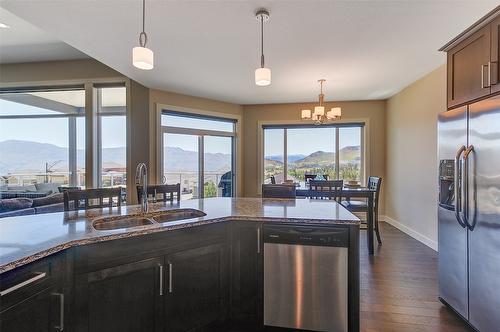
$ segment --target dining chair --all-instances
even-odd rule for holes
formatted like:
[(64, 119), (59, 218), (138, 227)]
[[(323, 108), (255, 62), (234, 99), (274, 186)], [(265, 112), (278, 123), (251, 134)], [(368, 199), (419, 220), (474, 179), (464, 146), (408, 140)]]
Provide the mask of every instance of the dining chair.
[(319, 199), (327, 198), (328, 199), (334, 199), (338, 202), (342, 201), (340, 196), (343, 186), (343, 180), (310, 180), (309, 183), (311, 194), (310, 198)]
[(309, 183), (309, 181), (316, 179), (317, 175), (315, 174), (305, 174), (304, 176), (305, 178), (305, 182), (307, 186)]
[(64, 211), (70, 211), (85, 210), (95, 208), (100, 208), (117, 206), (121, 206), (123, 197), (123, 189), (120, 187), (116, 188), (102, 188), (79, 190), (63, 190), (64, 202)]
[(294, 185), (282, 184), (262, 184), (262, 197), (265, 198), (295, 198), (296, 196), (296, 188)]
[[(155, 202), (174, 202), (174, 194), (178, 203), (181, 199), (180, 188), (180, 183), (176, 184), (168, 185), (169, 184), (155, 185), (148, 185), (147, 190), (147, 196), (152, 198)], [(140, 202), (142, 198), (143, 191), (142, 190), (142, 186), (136, 186), (137, 192), (138, 201)], [(158, 194), (160, 196), (158, 199)]]
[[(379, 228), (378, 212), (380, 191), (382, 181), (382, 177), (370, 176), (367, 182), (367, 188), (375, 191), (373, 204), (374, 212), (374, 228), (377, 238), (378, 243), (382, 244)], [(357, 212), (368, 213), (368, 203), (366, 200), (362, 201), (356, 200), (348, 200), (340, 202), (347, 209), (352, 212)]]

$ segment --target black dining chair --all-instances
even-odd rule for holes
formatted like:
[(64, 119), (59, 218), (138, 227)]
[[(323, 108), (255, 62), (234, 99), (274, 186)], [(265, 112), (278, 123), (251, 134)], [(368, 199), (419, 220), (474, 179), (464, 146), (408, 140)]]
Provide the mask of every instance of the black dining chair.
[(334, 199), (338, 202), (342, 201), (340, 196), (343, 186), (343, 180), (310, 180), (309, 183), (311, 194), (310, 198), (317, 199)]
[(316, 179), (317, 175), (315, 174), (305, 174), (304, 176), (305, 178), (305, 182), (307, 186), (309, 183), (309, 181)]
[[(369, 176), (367, 183), (367, 188), (375, 191), (373, 204), (374, 212), (374, 228), (377, 238), (378, 243), (382, 244), (379, 228), (378, 212), (380, 191), (382, 180), (382, 178), (374, 176)], [(340, 202), (347, 209), (352, 212), (357, 212), (368, 213), (368, 202), (365, 200), (361, 201), (357, 200), (348, 200)]]
[(117, 206), (121, 206), (123, 197), (123, 189), (120, 187), (116, 188), (102, 188), (79, 190), (63, 190), (64, 202), (64, 211), (71, 211), (84, 210), (96, 208), (101, 208)]
[[(156, 202), (173, 202), (175, 197), (178, 203), (181, 198), (180, 183), (169, 185), (168, 184), (156, 185), (147, 185), (147, 196), (152, 198)], [(142, 192), (142, 186), (137, 186), (137, 193), (138, 201), (141, 202), (143, 190)]]
[(296, 189), (295, 185), (281, 184), (262, 184), (262, 197), (265, 198), (295, 198), (296, 196)]

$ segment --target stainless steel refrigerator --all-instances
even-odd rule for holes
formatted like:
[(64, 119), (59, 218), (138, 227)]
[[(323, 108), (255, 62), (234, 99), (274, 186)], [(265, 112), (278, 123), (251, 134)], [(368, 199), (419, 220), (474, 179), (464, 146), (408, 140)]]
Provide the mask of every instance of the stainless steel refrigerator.
[(438, 127), (439, 165), (439, 196), (438, 219), (439, 262), (439, 285), (440, 299), (452, 308), (475, 328), (482, 332), (500, 331), (500, 95), (485, 100), (445, 112), (440, 113)]

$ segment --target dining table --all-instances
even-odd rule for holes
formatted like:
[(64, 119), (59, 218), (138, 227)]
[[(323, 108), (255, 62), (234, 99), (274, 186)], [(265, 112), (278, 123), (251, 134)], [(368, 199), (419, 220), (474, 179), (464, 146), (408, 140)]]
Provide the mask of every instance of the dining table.
[(341, 190), (335, 191), (327, 191), (329, 192), (313, 190), (307, 187), (296, 187), (296, 197), (318, 197), (332, 199), (336, 198), (340, 200), (344, 198), (348, 200), (352, 198), (360, 198), (367, 199), (368, 212), (367, 213), (367, 246), (369, 255), (374, 255), (374, 202), (376, 190), (364, 187), (352, 186), (344, 186)]

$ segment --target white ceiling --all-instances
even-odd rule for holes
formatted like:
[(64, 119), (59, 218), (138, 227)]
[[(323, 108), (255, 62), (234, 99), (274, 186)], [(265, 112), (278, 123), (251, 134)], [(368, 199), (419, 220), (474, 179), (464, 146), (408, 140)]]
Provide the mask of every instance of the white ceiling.
[[(387, 98), (417, 79), (445, 62), (445, 57), (437, 49), (497, 5), (498, 0), (442, 1), (376, 1), (328, 1), (306, 0), (296, 1), (150, 0), (146, 1), (146, 29), (149, 39), (148, 46), (155, 52), (155, 68), (151, 71), (142, 71), (131, 66), (131, 49), (137, 45), (141, 24), (141, 0), (22, 0), (1, 0), (0, 5), (59, 39), (133, 79), (149, 87), (243, 104), (312, 101), (317, 99), (318, 90), (317, 79), (326, 77), (325, 100), (359, 100)], [(258, 7), (267, 7), (271, 13), (271, 19), (266, 25), (266, 63), (272, 70), (272, 85), (268, 87), (256, 87), (253, 81), (254, 69), (259, 66), (259, 25), (253, 14)]]
[(0, 63), (11, 63), (56, 60), (79, 59), (88, 57), (83, 53), (53, 37), (44, 31), (23, 20), (4, 9), (0, 8), (0, 22), (10, 26), (6, 29), (0, 29)]

